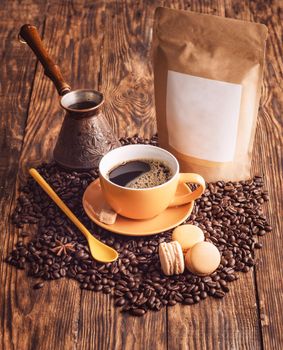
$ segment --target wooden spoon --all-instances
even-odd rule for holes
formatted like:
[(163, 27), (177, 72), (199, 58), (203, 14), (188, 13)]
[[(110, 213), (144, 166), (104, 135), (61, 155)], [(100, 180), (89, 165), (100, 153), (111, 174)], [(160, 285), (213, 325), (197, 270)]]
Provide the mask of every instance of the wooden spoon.
[(96, 239), (82, 223), (78, 219), (62, 200), (59, 197), (55, 192), (39, 173), (38, 173), (36, 169), (32, 168), (29, 171), (30, 174), (41, 187), (59, 207), (67, 216), (77, 227), (83, 234), (86, 238), (88, 242), (91, 254), (94, 259), (100, 262), (107, 263), (115, 261), (118, 257), (118, 252), (112, 248)]

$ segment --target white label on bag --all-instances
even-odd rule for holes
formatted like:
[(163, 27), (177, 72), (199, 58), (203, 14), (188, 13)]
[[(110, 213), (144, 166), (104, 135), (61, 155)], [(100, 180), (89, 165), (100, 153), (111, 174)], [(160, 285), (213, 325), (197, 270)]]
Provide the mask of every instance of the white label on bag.
[(193, 76), (169, 70), (167, 81), (166, 116), (169, 139), (169, 144), (178, 151), (183, 154), (197, 158), (210, 161), (225, 162), (232, 161), (235, 153), (241, 98), (242, 85)]

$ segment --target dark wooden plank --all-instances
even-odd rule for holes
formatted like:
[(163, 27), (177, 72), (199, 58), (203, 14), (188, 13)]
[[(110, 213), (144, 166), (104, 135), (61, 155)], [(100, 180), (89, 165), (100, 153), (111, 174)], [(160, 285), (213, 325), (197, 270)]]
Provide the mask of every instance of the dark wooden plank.
[(254, 291), (251, 292), (250, 288), (253, 278), (252, 273), (239, 276), (241, 278), (229, 286), (230, 290), (229, 294), (222, 300), (217, 300), (209, 298), (195, 305), (189, 306), (177, 305), (172, 308), (168, 309), (168, 349), (246, 349), (254, 350), (261, 349), (260, 332), (257, 316), (257, 308)]
[[(256, 297), (253, 272), (244, 275), (242, 273), (239, 280), (231, 285), (231, 291), (222, 301), (216, 300), (208, 300), (192, 307), (185, 307), (178, 305), (173, 308), (168, 309), (168, 347), (174, 349), (261, 349), (261, 332), (258, 320)], [(173, 8), (186, 9), (197, 12), (225, 16), (247, 20), (250, 20), (250, 14), (249, 9), (243, 0), (241, 4), (239, 11), (235, 14), (233, 8), (233, 4), (229, 2), (219, 2), (215, 1), (209, 2), (204, 1), (180, 2), (179, 1), (173, 2), (169, 1), (164, 4)]]
[[(81, 0), (50, 4), (46, 24), (44, 42), (48, 51), (53, 59), (60, 67), (65, 78), (70, 84), (73, 90), (78, 89), (97, 89), (100, 76), (100, 58), (102, 27), (103, 18), (100, 18), (100, 23), (95, 22), (96, 13), (99, 12), (103, 2), (97, 2), (93, 3), (88, 1)], [(42, 67), (40, 66), (36, 75), (34, 92), (31, 98), (31, 105), (29, 119), (28, 118), (29, 126), (26, 132), (26, 141), (21, 158), (20, 166), (24, 173), (31, 164), (35, 165), (52, 158), (52, 153), (64, 116), (64, 112), (59, 103), (59, 98), (55, 88), (50, 80), (45, 77)]]
[[(23, 274), (18, 273), (18, 278), (15, 270), (6, 264), (2, 263), (6, 255), (12, 248), (14, 244), (18, 239), (18, 231), (10, 223), (10, 213), (14, 206), (14, 200), (16, 193), (15, 183), (18, 170), (18, 163), (22, 146), (31, 93), (36, 65), (36, 59), (23, 50), (23, 44), (18, 43), (17, 36), (21, 23), (32, 22), (37, 24), (42, 33), (46, 5), (40, 1), (11, 1), (0, 1), (0, 46), (1, 58), (0, 75), (1, 79), (0, 84), (0, 145), (1, 149), (0, 156), (0, 211), (1, 215), (0, 230), (0, 254), (1, 258), (0, 271), (0, 308), (1, 312), (0, 333), (0, 348), (6, 350), (16, 347), (18, 341), (17, 334), (18, 330), (14, 328), (12, 312), (16, 312), (15, 319), (23, 311), (20, 306), (28, 301), (28, 297), (18, 299), (21, 292), (17, 293), (17, 281), (21, 280)], [(21, 291), (25, 295), (25, 288)]]
[(141, 318), (132, 316), (128, 314), (122, 313), (116, 307), (114, 310), (113, 300), (108, 296), (96, 293), (96, 295), (90, 292), (83, 292), (81, 302), (81, 312), (79, 325), (78, 342), (78, 349), (100, 349), (98, 350), (119, 349), (128, 350), (135, 349), (139, 350), (150, 349), (166, 349), (167, 345), (166, 332), (166, 308), (158, 312), (149, 312)]
[[(282, 100), (279, 86), (282, 69), (278, 2), (273, 2), (266, 6), (263, 1), (242, 2), (213, 2), (195, 1), (170, 1), (170, 6), (249, 20), (263, 21), (268, 25), (271, 35), (268, 44), (267, 67), (254, 158), (254, 172), (265, 173), (271, 200), (268, 207), (274, 231), (270, 236), (263, 239), (264, 249), (258, 253), (259, 261), (256, 270), (257, 289), (253, 288), (253, 274), (242, 275), (224, 301), (208, 300), (192, 307), (177, 306), (168, 310), (168, 345), (166, 339), (166, 316), (164, 312), (147, 314), (143, 319), (137, 319), (127, 315), (120, 315), (119, 310), (113, 308), (111, 299), (99, 293), (80, 292), (75, 281), (64, 281), (48, 283), (44, 289), (36, 292), (30, 289), (32, 282), (23, 273), (4, 264), (0, 265), (1, 287), (1, 324), (0, 343), (3, 349), (54, 348), (97, 348), (101, 349), (120, 348), (195, 348), (226, 348), (261, 349), (261, 330), (265, 347), (279, 349), (282, 342), (282, 278), (280, 271), (282, 260), (280, 253), (280, 224), (278, 212), (282, 205), (279, 194), (280, 185), (280, 108)], [(105, 114), (120, 135), (138, 133), (148, 136), (155, 131), (155, 124), (151, 124), (154, 113), (151, 97), (152, 76), (149, 53), (150, 33), (154, 9), (159, 1), (136, 5), (132, 3), (79, 1), (59, 3), (51, 1), (45, 34), (46, 43), (52, 54), (57, 60), (74, 88), (84, 87), (104, 89), (106, 96)], [(2, 217), (1, 253), (3, 258), (17, 240), (17, 231), (9, 224), (9, 215), (14, 203), (15, 180), (22, 143), (35, 60), (30, 51), (14, 42), (9, 47), (8, 38), (14, 38), (20, 24), (26, 22), (43, 23), (44, 15), (43, 5), (28, 1), (20, 2), (1, 2), (1, 45), (14, 53), (15, 60), (3, 53), (1, 71), (1, 101), (5, 107), (1, 116), (1, 130), (0, 189), (5, 188), (0, 205)], [(38, 67), (33, 92), (23, 152), (20, 163), (21, 179), (28, 166), (49, 158), (63, 117), (58, 105), (56, 93), (51, 84), (43, 75), (42, 69)], [(259, 302), (262, 326), (260, 331), (257, 315), (256, 296)], [(7, 80), (8, 72), (11, 78), (4, 89), (2, 82)], [(3, 120), (11, 120), (8, 129)]]
[[(105, 10), (105, 21), (102, 57), (102, 70), (100, 90), (105, 93), (106, 99), (105, 114), (119, 135), (132, 135), (136, 133), (149, 136), (156, 130), (153, 121), (154, 114), (151, 64), (149, 56), (150, 39), (154, 10), (158, 3), (152, 4), (141, 3), (138, 5), (126, 4), (119, 1), (108, 1)], [(81, 302), (81, 312), (79, 325), (78, 344), (78, 349), (142, 349), (165, 349), (167, 345), (166, 332), (166, 309), (156, 313), (150, 312), (142, 318), (136, 318), (129, 315), (120, 313), (119, 309), (114, 309), (113, 300), (100, 293), (94, 294), (83, 290)]]
[(154, 9), (162, 2), (158, 1), (133, 3), (133, 2), (126, 3), (119, 1), (108, 1), (106, 12), (105, 35), (103, 51), (102, 82), (101, 89), (105, 92), (106, 104), (105, 112), (107, 117), (111, 124), (120, 136), (131, 135), (137, 133), (142, 136), (149, 137), (156, 132), (153, 90), (153, 83), (151, 57), (150, 48)]
[(262, 329), (264, 349), (281, 349), (283, 342), (283, 328), (282, 324), (283, 304), (282, 290), (283, 286), (282, 269), (283, 259), (281, 251), (283, 245), (282, 228), (282, 213), (283, 209), (282, 200), (282, 119), (283, 105), (282, 82), (283, 70), (282, 53), (282, 18), (280, 19), (279, 1), (274, 1), (269, 4), (262, 2), (251, 2), (250, 7), (254, 20), (266, 24), (270, 33), (267, 42), (266, 65), (261, 103), (262, 107), (260, 111), (253, 160), (253, 172), (264, 174), (266, 186), (270, 195), (270, 201), (263, 212), (269, 217), (273, 230), (267, 237), (260, 238), (264, 246), (262, 250), (258, 255), (258, 263), (256, 267), (256, 276), (259, 311)]
[[(0, 157), (0, 177), (1, 199), (1, 208), (2, 218), (8, 219), (8, 211), (12, 201), (11, 191), (13, 191), (14, 184), (18, 169), (18, 162), (22, 145), (31, 91), (36, 64), (36, 59), (23, 50), (23, 45), (17, 39), (20, 24), (26, 21), (33, 21), (40, 25), (38, 30), (42, 31), (42, 26), (39, 20), (44, 12), (44, 8), (38, 3), (30, 6), (26, 1), (22, 3), (21, 11), (19, 11), (19, 2), (6, 2), (0, 3), (0, 14), (1, 18), (0, 31), (1, 59), (0, 74), (1, 78), (0, 91), (1, 96), (0, 121), (1, 150)], [(0, 240), (5, 236), (2, 234)], [(2, 253), (2, 243), (0, 247)]]
[[(15, 348), (26, 349), (60, 349), (76, 347), (81, 293), (79, 286), (74, 281), (64, 280), (58, 282), (47, 283), (43, 289), (36, 291), (30, 288), (35, 282), (28, 278), (22, 273), (5, 264), (5, 270), (10, 272), (5, 275), (6, 285), (4, 299), (6, 330), (3, 349)], [(86, 1), (69, 2), (53, 2), (49, 5), (45, 27), (44, 41), (50, 53), (62, 68), (64, 74), (74, 87), (97, 88), (100, 62), (96, 60), (96, 54), (100, 48), (100, 40), (97, 41), (97, 47), (89, 42), (100, 32), (99, 24), (89, 27), (89, 8), (93, 8), (92, 15), (99, 6), (99, 2), (94, 5)], [(23, 147), (19, 163), (20, 169), (18, 182), (25, 177), (27, 168), (42, 162), (51, 158), (52, 151), (64, 114), (60, 109), (55, 89), (50, 81), (44, 76), (42, 67), (38, 66), (35, 78)], [(25, 51), (28, 57), (34, 56), (29, 48), (24, 46), (20, 49)], [(84, 65), (85, 69), (80, 69)]]

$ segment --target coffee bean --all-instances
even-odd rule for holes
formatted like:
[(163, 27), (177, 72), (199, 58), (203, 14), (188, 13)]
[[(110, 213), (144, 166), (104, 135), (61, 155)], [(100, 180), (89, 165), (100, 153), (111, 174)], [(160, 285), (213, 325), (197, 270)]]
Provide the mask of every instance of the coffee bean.
[(40, 283), (36, 283), (33, 287), (35, 289), (39, 289), (43, 287), (44, 285), (44, 283), (42, 282), (38, 282)]
[(84, 283), (80, 285), (80, 288), (83, 289), (87, 289), (88, 287), (88, 283)]
[(61, 276), (64, 277), (66, 276), (66, 270), (63, 268), (61, 268), (60, 271), (59, 271)]
[(143, 247), (141, 250), (142, 253), (145, 254), (152, 254), (153, 251), (150, 249), (146, 247)]
[(236, 279), (235, 275), (231, 274), (229, 275), (227, 275), (226, 278), (227, 281), (230, 282), (234, 281)]
[(246, 273), (250, 271), (250, 267), (248, 266), (244, 266), (242, 270), (242, 272), (245, 272)]
[[(138, 295), (134, 295), (131, 301), (132, 304), (135, 304), (138, 298)], [(122, 293), (122, 295), (123, 295), (123, 294)]]
[(115, 296), (119, 296), (121, 297), (125, 294), (119, 290), (115, 290), (114, 293)]
[(111, 288), (109, 286), (105, 286), (104, 288), (103, 286), (103, 293), (107, 294), (111, 293)]
[(235, 265), (236, 261), (234, 258), (230, 258), (228, 261), (228, 265), (231, 266), (231, 267)]
[(142, 316), (147, 312), (143, 309), (140, 309), (139, 308), (131, 310), (131, 314), (135, 316)]
[(211, 280), (213, 279), (209, 276), (206, 276), (202, 278), (202, 281), (206, 283), (209, 282), (213, 281)]
[(103, 286), (101, 285), (96, 285), (94, 288), (95, 291), (101, 291), (103, 288)]
[(196, 303), (200, 301), (200, 295), (199, 297), (200, 293), (199, 291), (193, 295), (193, 298)]
[(121, 298), (117, 299), (115, 303), (116, 306), (123, 306), (125, 304), (125, 300), (122, 296)]
[[(185, 269), (184, 275), (165, 276), (161, 273), (158, 255), (158, 245), (162, 242), (170, 241), (172, 232), (168, 231), (161, 234), (149, 237), (132, 238), (113, 235), (99, 227), (95, 227), (85, 214), (81, 204), (82, 195), (89, 183), (98, 177), (98, 169), (82, 172), (63, 169), (54, 163), (40, 165), (38, 170), (82, 221), (86, 223), (97, 238), (118, 250), (121, 256), (115, 263), (101, 264), (91, 258), (86, 240), (76, 228), (69, 223), (64, 215), (41, 189), (31, 177), (21, 188), (19, 198), (11, 221), (20, 228), (26, 223), (38, 225), (36, 235), (25, 245), (22, 240), (18, 242), (14, 251), (5, 260), (20, 269), (27, 268), (31, 276), (40, 277), (46, 280), (55, 279), (67, 276), (77, 280), (83, 289), (110, 294), (115, 298), (115, 305), (121, 306), (123, 312), (129, 312), (134, 315), (141, 316), (149, 309), (158, 310), (167, 305), (173, 307), (177, 302), (190, 305), (210, 296), (221, 298), (229, 291), (228, 284), (238, 278), (234, 271), (248, 272), (254, 264), (254, 249), (262, 248), (262, 244), (255, 241), (254, 235), (262, 236), (272, 230), (261, 210), (262, 202), (268, 200), (268, 193), (262, 190), (263, 180), (259, 176), (247, 181), (209, 183), (202, 198), (197, 199), (191, 215), (187, 222), (197, 225), (205, 232), (206, 240), (215, 243), (222, 255), (220, 267), (210, 276), (201, 277), (195, 276)], [(130, 138), (121, 138), (121, 144), (134, 144), (141, 143), (157, 145), (158, 141), (156, 135), (149, 140), (145, 140), (136, 135)], [(31, 236), (26, 232), (22, 232), (21, 237)], [(70, 243), (73, 249), (67, 250)]]
[(57, 271), (55, 271), (55, 273), (54, 271), (52, 275), (54, 279), (59, 279), (61, 277), (59, 272)]
[(214, 294), (213, 296), (217, 298), (223, 298), (225, 296), (225, 292), (223, 291), (217, 290)]
[(225, 285), (222, 285), (222, 289), (225, 293), (229, 292), (229, 288)]
[(54, 268), (55, 270), (60, 268), (60, 265), (58, 263), (54, 263), (52, 266), (53, 270)]
[(192, 298), (187, 298), (183, 300), (183, 303), (187, 305), (191, 305), (195, 303), (194, 299)]
[(263, 245), (261, 244), (263, 243), (258, 242), (254, 244), (254, 248), (259, 249), (261, 249)]
[(145, 304), (148, 300), (148, 298), (144, 297), (140, 298), (138, 298), (137, 302), (136, 300), (136, 305), (141, 306)]

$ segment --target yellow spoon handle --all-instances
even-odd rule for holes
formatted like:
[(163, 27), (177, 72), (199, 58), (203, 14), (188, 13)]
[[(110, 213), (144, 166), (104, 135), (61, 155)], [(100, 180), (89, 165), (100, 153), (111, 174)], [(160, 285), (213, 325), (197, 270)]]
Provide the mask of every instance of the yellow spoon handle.
[(62, 200), (59, 197), (51, 187), (37, 171), (36, 169), (32, 168), (29, 171), (30, 174), (41, 187), (53, 200), (58, 206), (86, 237), (87, 238), (91, 234), (88, 230), (78, 219)]

